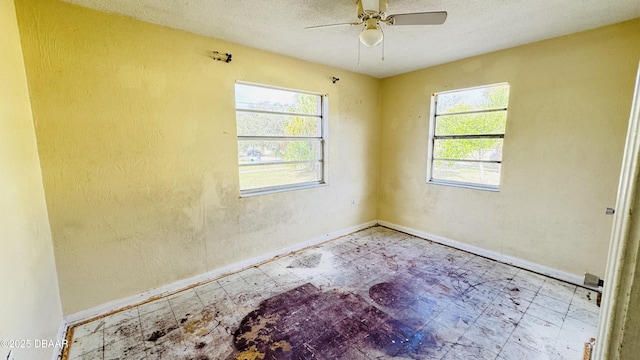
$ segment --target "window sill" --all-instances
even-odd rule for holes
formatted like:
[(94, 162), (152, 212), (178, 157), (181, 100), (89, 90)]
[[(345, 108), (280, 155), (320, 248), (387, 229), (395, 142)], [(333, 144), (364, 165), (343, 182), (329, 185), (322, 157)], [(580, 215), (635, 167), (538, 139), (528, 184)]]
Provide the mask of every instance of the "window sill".
[(497, 187), (487, 186), (467, 183), (455, 182), (439, 180), (430, 180), (426, 182), (429, 184), (442, 185), (447, 186), (464, 188), (476, 190), (481, 190), (495, 192), (499, 192), (501, 188)]
[(275, 188), (259, 189), (253, 190), (241, 191), (240, 198), (251, 197), (260, 195), (264, 195), (285, 192), (306, 189), (328, 186), (326, 182), (320, 183), (309, 183)]

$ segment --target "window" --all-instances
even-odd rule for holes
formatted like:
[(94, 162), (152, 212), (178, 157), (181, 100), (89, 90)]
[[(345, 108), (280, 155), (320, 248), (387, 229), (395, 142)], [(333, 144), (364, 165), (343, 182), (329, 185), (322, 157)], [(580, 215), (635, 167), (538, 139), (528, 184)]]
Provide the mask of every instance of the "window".
[(508, 83), (437, 93), (432, 96), (427, 174), (427, 181), (431, 183), (453, 185), (491, 190), (499, 189), (504, 135), (506, 126), (509, 89)]
[(326, 179), (325, 163), (326, 153), (326, 96), (311, 93), (238, 82), (235, 87), (236, 116), (238, 140), (238, 156), (240, 187), (241, 195), (245, 195), (314, 186), (325, 183)]

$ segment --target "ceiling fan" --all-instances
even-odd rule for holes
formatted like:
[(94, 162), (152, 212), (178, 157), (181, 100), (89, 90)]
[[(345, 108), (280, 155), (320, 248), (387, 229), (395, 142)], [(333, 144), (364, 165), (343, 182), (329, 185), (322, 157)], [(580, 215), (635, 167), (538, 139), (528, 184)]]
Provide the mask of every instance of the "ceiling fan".
[(364, 25), (359, 37), (362, 44), (367, 47), (374, 47), (378, 45), (383, 41), (384, 35), (381, 28), (381, 23), (389, 26), (402, 25), (439, 25), (444, 23), (447, 17), (447, 11), (425, 12), (387, 15), (387, 0), (357, 0), (358, 22), (331, 24), (307, 27), (304, 29), (313, 29), (343, 26), (355, 26)]

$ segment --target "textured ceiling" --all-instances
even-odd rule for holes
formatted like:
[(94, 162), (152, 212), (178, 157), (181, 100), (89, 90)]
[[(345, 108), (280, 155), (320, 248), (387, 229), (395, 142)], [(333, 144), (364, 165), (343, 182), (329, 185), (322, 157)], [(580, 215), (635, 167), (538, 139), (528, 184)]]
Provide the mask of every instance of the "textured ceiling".
[(445, 10), (449, 14), (444, 26), (403, 26), (385, 27), (385, 60), (381, 61), (382, 47), (361, 48), (361, 60), (358, 66), (358, 34), (361, 27), (344, 27), (304, 30), (306, 26), (357, 21), (356, 0), (99, 0), (65, 0), (71, 3), (99, 10), (127, 15), (134, 18), (244, 45), (378, 77), (385, 77), (540, 40), (559, 36), (640, 17), (640, 0), (389, 0), (388, 14)]

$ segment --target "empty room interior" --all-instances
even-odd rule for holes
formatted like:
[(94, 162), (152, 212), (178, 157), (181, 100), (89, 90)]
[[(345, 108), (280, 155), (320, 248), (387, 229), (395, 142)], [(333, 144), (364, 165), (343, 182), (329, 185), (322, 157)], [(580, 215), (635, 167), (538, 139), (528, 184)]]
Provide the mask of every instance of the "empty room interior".
[(1, 0), (0, 11), (0, 256), (0, 358), (11, 360), (50, 359), (504, 359), (636, 359), (640, 350), (640, 282), (636, 260), (640, 240), (640, 222), (634, 218), (636, 182), (633, 120), (640, 55), (640, 3), (633, 0), (508, 2), (495, 0), (479, 3), (422, 0), (216, 1)]

